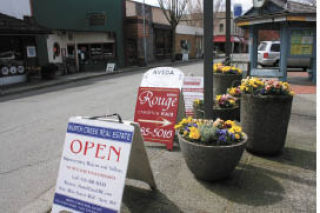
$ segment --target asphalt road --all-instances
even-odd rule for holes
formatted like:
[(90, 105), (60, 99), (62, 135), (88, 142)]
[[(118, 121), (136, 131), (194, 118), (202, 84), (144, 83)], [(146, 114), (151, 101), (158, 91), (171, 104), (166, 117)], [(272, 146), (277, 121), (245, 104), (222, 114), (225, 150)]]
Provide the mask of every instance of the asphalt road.
[[(77, 115), (98, 115), (108, 113), (117, 113), (121, 114), (122, 118), (128, 120), (133, 120), (137, 92), (142, 76), (143, 72), (134, 72), (92, 79), (44, 89), (4, 98), (0, 98), (0, 136), (1, 140), (0, 159), (0, 212), (16, 212), (24, 206), (37, 198), (55, 185), (66, 129), (68, 118)], [(202, 63), (198, 63), (190, 65), (179, 67), (186, 75), (192, 73), (196, 75), (202, 75)]]

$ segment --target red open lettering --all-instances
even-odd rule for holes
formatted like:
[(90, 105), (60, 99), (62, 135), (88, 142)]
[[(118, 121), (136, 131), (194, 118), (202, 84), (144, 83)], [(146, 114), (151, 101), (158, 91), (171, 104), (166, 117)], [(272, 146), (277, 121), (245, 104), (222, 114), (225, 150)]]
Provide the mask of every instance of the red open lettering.
[(102, 144), (98, 144), (97, 146), (96, 153), (95, 157), (97, 158), (104, 159), (105, 157), (106, 156), (100, 157), (99, 156), (99, 152), (100, 150), (104, 150), (106, 147), (106, 145)]
[[(92, 142), (86, 141), (84, 151), (84, 155), (88, 154), (87, 153), (87, 150), (93, 148), (95, 144)], [(91, 144), (91, 146), (88, 145)]]
[(116, 150), (115, 147), (111, 146), (110, 145), (109, 150), (108, 160), (110, 160), (111, 155), (111, 151), (112, 149), (117, 156), (117, 162), (119, 162), (120, 155), (121, 147), (119, 147), (119, 151)]
[[(80, 140), (76, 139), (77, 140), (73, 140), (70, 145), (70, 149), (73, 153), (77, 154), (81, 152), (82, 148), (82, 142)], [(76, 151), (74, 150), (75, 144), (78, 144), (78, 151)]]

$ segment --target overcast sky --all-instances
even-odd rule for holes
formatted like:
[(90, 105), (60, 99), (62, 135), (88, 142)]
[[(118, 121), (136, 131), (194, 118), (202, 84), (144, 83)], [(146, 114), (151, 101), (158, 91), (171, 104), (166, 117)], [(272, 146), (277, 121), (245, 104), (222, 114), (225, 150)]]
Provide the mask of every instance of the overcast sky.
[[(0, 0), (0, 12), (3, 13), (22, 19), (24, 15), (30, 15), (31, 13), (29, 0)], [(238, 3), (242, 4), (243, 8), (243, 11), (245, 11), (251, 7), (252, 5), (252, 0), (232, 0), (232, 4), (234, 3)], [(145, 0), (146, 4), (155, 5), (153, 6), (158, 6), (158, 0)], [(134, 0), (139, 2), (143, 2), (143, 0)]]
[[(231, 4), (233, 5), (234, 3), (238, 3), (242, 4), (243, 9), (243, 13), (244, 12), (251, 8), (252, 6), (252, 0), (231, 0)], [(145, 3), (151, 5), (155, 6), (159, 6), (158, 1), (159, 0), (145, 0)], [(133, 0), (139, 2), (143, 2), (143, 0)]]
[(24, 15), (31, 15), (30, 5), (29, 0), (0, 0), (0, 12), (5, 14), (9, 15), (22, 19)]

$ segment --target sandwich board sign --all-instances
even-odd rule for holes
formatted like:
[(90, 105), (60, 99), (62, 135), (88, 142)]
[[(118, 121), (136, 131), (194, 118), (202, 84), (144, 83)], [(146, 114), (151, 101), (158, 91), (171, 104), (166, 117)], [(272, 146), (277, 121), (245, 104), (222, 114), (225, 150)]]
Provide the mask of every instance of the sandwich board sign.
[(148, 183), (154, 189), (156, 187), (147, 156), (143, 145), (143, 141), (137, 124), (127, 122), (125, 123), (120, 123), (113, 121), (90, 119), (79, 117), (74, 117), (69, 120), (62, 157), (61, 156), (60, 166), (53, 203), (52, 213), (69, 212), (92, 212), (111, 213), (120, 212), (121, 202), (125, 184), (126, 177), (144, 181)]
[(193, 116), (193, 101), (197, 99), (202, 100), (203, 100), (203, 92), (204, 88), (203, 81), (203, 77), (199, 76), (185, 76), (184, 80), (183, 89), (182, 88), (184, 98), (185, 106), (186, 116)]
[(141, 84), (138, 91), (134, 120), (140, 124), (142, 136), (144, 137), (144, 141), (166, 144), (168, 150), (173, 150), (173, 141), (175, 133), (174, 126), (177, 120), (181, 120), (184, 115), (184, 102), (181, 93), (181, 89), (183, 82), (184, 75), (180, 70), (169, 67), (159, 67), (150, 70), (144, 74)]

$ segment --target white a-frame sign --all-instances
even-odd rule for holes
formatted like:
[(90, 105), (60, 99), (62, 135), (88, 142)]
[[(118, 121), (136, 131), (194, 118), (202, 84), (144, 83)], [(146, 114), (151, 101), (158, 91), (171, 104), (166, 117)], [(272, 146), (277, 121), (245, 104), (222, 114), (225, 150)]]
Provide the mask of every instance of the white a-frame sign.
[(153, 190), (156, 186), (148, 158), (144, 146), (143, 141), (138, 124), (131, 122), (121, 122), (96, 117), (95, 119), (78, 117), (74, 117), (69, 120), (65, 141), (63, 153), (61, 159), (59, 172), (57, 180), (52, 212), (54, 213), (67, 212), (101, 212), (112, 213), (120, 211), (121, 204), (126, 178), (130, 178), (143, 181), (149, 184)]

